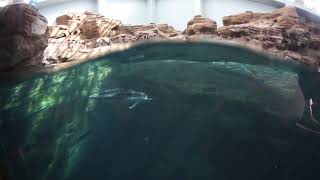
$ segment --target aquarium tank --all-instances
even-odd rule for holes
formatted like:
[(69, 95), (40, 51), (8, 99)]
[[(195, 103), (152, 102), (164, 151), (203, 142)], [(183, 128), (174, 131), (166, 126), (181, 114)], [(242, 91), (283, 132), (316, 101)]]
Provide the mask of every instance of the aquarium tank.
[(36, 0), (29, 1), (1, 0), (0, 5), (0, 92), (0, 180), (221, 180), (308, 180), (319, 179), (320, 145), (320, 21), (318, 6), (319, 1), (201, 0)]

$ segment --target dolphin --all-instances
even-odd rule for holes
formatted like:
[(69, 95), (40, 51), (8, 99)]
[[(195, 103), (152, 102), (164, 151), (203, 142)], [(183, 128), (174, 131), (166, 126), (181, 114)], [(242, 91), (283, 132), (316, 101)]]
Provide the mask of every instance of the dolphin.
[(146, 93), (137, 91), (131, 89), (115, 88), (113, 89), (109, 89), (101, 91), (97, 93), (95, 93), (89, 96), (89, 98), (101, 99), (102, 98), (113, 99), (124, 100), (128, 102), (130, 104), (128, 108), (131, 109), (133, 109), (139, 105), (140, 103), (153, 100), (151, 99)]

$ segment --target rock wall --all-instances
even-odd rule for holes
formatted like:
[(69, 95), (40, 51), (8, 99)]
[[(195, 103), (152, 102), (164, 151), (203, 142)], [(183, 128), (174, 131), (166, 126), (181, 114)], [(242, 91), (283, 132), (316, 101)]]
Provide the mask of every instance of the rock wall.
[(121, 25), (121, 21), (117, 20), (110, 19), (100, 15), (88, 11), (82, 14), (75, 14), (71, 13), (61, 16), (56, 19), (57, 26), (50, 27), (49, 43), (47, 48), (44, 53), (46, 57), (43, 63), (48, 64), (66, 62), (73, 60), (83, 59), (88, 58), (93, 58), (100, 54), (109, 50), (110, 41), (109, 37), (112, 37), (119, 34), (119, 30)]
[[(305, 17), (299, 15), (295, 7), (286, 7), (277, 10), (271, 13), (260, 13), (246, 12), (236, 15), (226, 16), (223, 20), (224, 26), (218, 29), (215, 21), (198, 15), (188, 22), (186, 30), (182, 32), (177, 31), (172, 27), (165, 24), (152, 24), (146, 25), (124, 26), (120, 21), (110, 20), (100, 15), (91, 13), (64, 15), (57, 18), (57, 26), (51, 28), (49, 42), (49, 46), (46, 51), (46, 56), (47, 64), (90, 58), (102, 55), (111, 50), (114, 45), (145, 40), (163, 39), (194, 40), (202, 39), (230, 41), (247, 47), (253, 49), (271, 54), (286, 60), (290, 60), (313, 66), (320, 66), (320, 24), (310, 21)], [(106, 33), (102, 32), (107, 29)]]
[(208, 18), (204, 18), (204, 17), (200, 15), (195, 15), (193, 19), (189, 21), (187, 25), (187, 29), (183, 33), (189, 36), (193, 35), (208, 34), (216, 34), (217, 32), (217, 23), (214, 21)]
[(320, 24), (308, 21), (306, 18), (299, 15), (295, 7), (286, 7), (277, 10), (271, 13), (264, 14), (248, 12), (237, 15), (228, 16), (223, 18), (224, 26), (218, 29), (218, 35), (224, 39), (237, 41), (246, 46), (252, 48), (263, 51), (288, 60), (298, 61), (297, 62), (314, 66), (320, 66), (320, 55), (319, 51), (320, 47)]
[(47, 45), (48, 39), (47, 22), (46, 18), (41, 15), (37, 10), (30, 6), (26, 4), (11, 4), (0, 9), (0, 67), (0, 71), (7, 71), (13, 69), (31, 67), (37, 66), (41, 66), (42, 61), (43, 57), (43, 52)]
[(320, 23), (310, 21), (307, 17), (300, 16), (295, 7), (287, 7), (279, 9), (271, 13), (261, 13), (245, 12), (240, 14), (227, 16), (223, 19), (224, 26), (218, 29), (215, 21), (198, 15), (189, 21), (185, 30), (181, 32), (166, 24), (156, 24), (125, 26), (121, 21), (108, 18), (88, 11), (80, 14), (70, 13), (61, 16), (56, 19), (57, 25), (47, 28), (47, 21), (36, 9), (25, 4), (14, 4), (0, 9), (0, 25), (4, 27), (0, 29), (0, 70), (5, 70), (34, 67), (41, 67), (41, 65), (57, 64), (59, 63), (96, 58), (116, 49), (126, 44), (143, 40), (156, 40), (160, 39), (175, 40), (195, 40), (204, 39), (234, 42), (243, 46), (253, 49), (271, 54), (286, 60), (290, 60), (301, 63), (313, 66), (320, 66)]
[(123, 25), (121, 21), (107, 18), (101, 15), (89, 12), (79, 14), (72, 14), (72, 13), (60, 16), (56, 20), (57, 26), (50, 27), (49, 45), (45, 52), (46, 58), (43, 63), (48, 64), (66, 62), (82, 59), (91, 59), (102, 55), (113, 50), (113, 47), (118, 47), (116, 45), (144, 40), (157, 39), (172, 39), (179, 36), (181, 33), (177, 31), (172, 27), (165, 24), (155, 24), (143, 25), (127, 26)]

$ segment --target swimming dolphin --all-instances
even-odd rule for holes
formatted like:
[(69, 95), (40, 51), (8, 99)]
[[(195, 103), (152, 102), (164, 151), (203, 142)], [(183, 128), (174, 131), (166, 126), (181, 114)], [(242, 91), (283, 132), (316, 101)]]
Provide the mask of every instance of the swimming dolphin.
[(132, 90), (133, 89), (129, 89), (115, 88), (116, 89), (112, 89), (104, 90), (100, 92), (90, 95), (89, 98), (95, 98), (99, 99), (103, 98), (114, 99), (124, 100), (130, 103), (131, 105), (127, 108), (131, 109), (134, 109), (138, 105), (143, 102), (152, 100), (146, 93)]

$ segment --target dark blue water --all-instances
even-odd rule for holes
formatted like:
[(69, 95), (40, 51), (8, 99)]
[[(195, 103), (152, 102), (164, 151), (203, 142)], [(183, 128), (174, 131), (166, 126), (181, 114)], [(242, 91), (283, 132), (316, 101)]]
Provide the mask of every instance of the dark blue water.
[(317, 71), (309, 68), (275, 59), (243, 49), (223, 45), (207, 43), (153, 43), (138, 45), (124, 52), (120, 52), (49, 75), (41, 75), (14, 85), (1, 84), (0, 111), (0, 179), (17, 180), (96, 180), (108, 179), (113, 180), (210, 180), (215, 179), (236, 180), (271, 180), (308, 180), (320, 178), (320, 134), (319, 111), (320, 77)]

